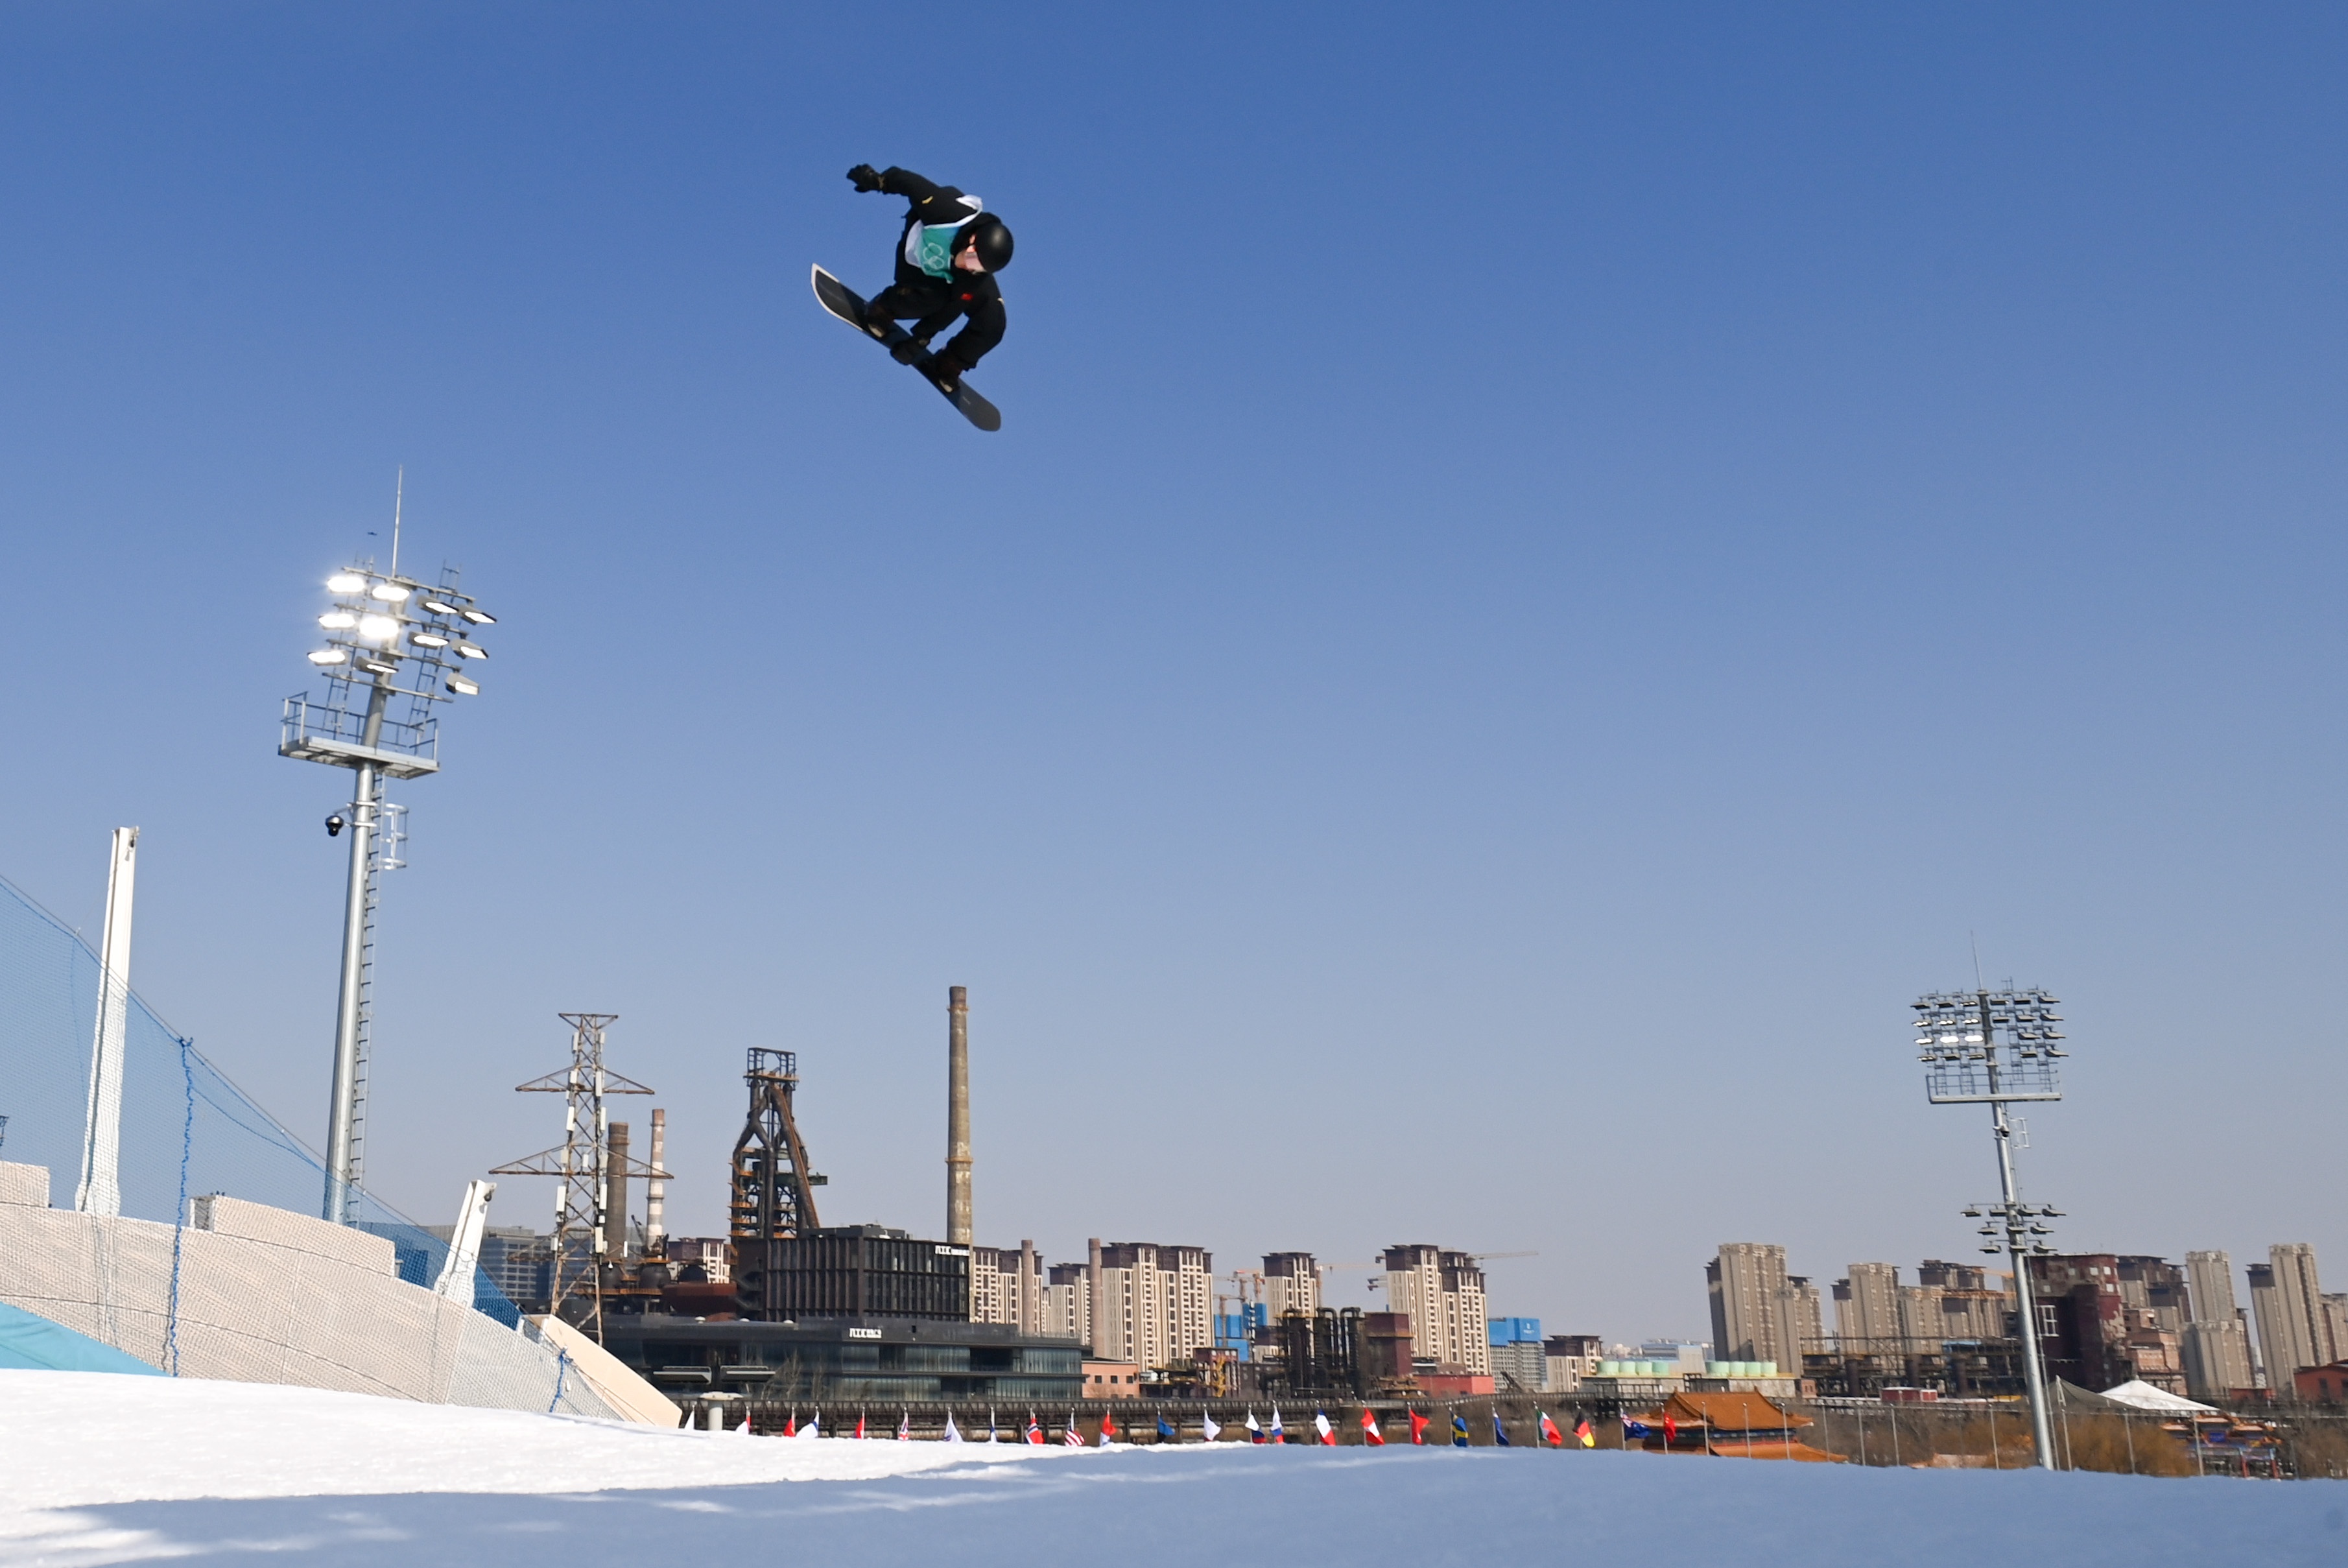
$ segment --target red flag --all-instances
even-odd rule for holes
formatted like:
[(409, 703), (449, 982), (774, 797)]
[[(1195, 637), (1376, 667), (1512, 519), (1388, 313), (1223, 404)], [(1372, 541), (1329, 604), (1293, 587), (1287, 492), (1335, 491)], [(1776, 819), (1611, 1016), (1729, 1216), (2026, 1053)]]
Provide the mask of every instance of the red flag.
[(1670, 1413), (1666, 1412), (1663, 1425), (1668, 1445), (1675, 1441), (1678, 1429), (1675, 1420)]
[(1562, 1447), (1563, 1436), (1551, 1418), (1544, 1412), (1540, 1412), (1538, 1424), (1540, 1439), (1554, 1447)]
[(1120, 1433), (1114, 1421), (1113, 1415), (1105, 1411), (1101, 1418), (1097, 1438), (1098, 1445), (1102, 1447), (1109, 1446)]
[(867, 1436), (865, 1426), (865, 1416), (860, 1410), (854, 1436), (858, 1439), (865, 1439)]
[(1025, 1429), (1025, 1443), (1032, 1445), (1044, 1445), (1046, 1440), (1035, 1414), (1032, 1410), (1030, 1419)]
[(1578, 1424), (1574, 1430), (1574, 1435), (1584, 1449), (1594, 1448), (1594, 1434), (1586, 1416)]
[(1366, 1407), (1361, 1413), (1361, 1422), (1365, 1446), (1385, 1446), (1385, 1440), (1373, 1413)]
[(795, 1408), (787, 1418), (787, 1422), (784, 1433), (785, 1438), (795, 1437), (797, 1433)]
[(1406, 1409), (1410, 1425), (1410, 1440), (1415, 1445), (1424, 1445), (1424, 1431), (1430, 1423), (1430, 1418), (1424, 1416), (1413, 1409)]

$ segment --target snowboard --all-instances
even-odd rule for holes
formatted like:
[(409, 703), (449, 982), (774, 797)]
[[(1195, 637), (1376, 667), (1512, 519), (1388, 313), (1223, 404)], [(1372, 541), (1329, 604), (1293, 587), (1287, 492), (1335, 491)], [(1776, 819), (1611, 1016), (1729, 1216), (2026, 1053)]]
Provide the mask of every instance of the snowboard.
[[(812, 285), (819, 301), (828, 312), (893, 350), (911, 336), (894, 322), (865, 323), (865, 300), (819, 265), (812, 267)], [(925, 374), (932, 354), (922, 348), (911, 366), (976, 428), (989, 432), (999, 430), (1003, 419), (997, 408), (971, 387), (965, 375), (950, 392)]]

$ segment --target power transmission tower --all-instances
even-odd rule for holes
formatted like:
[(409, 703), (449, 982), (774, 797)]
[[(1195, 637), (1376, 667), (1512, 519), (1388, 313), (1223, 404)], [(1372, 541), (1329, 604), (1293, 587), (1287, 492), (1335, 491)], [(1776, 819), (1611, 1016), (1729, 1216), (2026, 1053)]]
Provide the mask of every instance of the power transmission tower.
[(622, 1174), (667, 1180), (670, 1172), (628, 1159), (624, 1172), (614, 1168), (605, 1097), (623, 1094), (650, 1095), (654, 1091), (604, 1067), (604, 1031), (617, 1015), (558, 1014), (573, 1029), (571, 1066), (517, 1087), (517, 1092), (562, 1093), (566, 1098), (565, 1140), (561, 1145), (492, 1170), (489, 1173), (558, 1177), (549, 1313), (561, 1317), (566, 1299), (587, 1299), (586, 1315), (599, 1343), (602, 1334), (602, 1264), (612, 1260), (613, 1227), (608, 1223), (613, 1176)]

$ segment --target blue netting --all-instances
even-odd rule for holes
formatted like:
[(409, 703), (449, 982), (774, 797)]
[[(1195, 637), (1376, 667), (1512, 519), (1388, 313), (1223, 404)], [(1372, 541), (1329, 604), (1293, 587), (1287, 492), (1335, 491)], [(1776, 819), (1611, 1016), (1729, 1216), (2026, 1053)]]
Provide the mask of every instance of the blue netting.
[[(134, 991), (128, 1006), (118, 1165), (124, 1215), (184, 1225), (183, 1194), (221, 1193), (306, 1214), (320, 1212), (325, 1182), (323, 1161), (168, 1025)], [(81, 937), (5, 880), (0, 878), (0, 1117), (6, 1118), (0, 1160), (42, 1165), (51, 1171), (51, 1203), (69, 1207), (78, 1182), (101, 963)], [(364, 1191), (358, 1203), (360, 1227), (392, 1240), (402, 1278), (427, 1287), (438, 1278), (449, 1245)], [(474, 1305), (510, 1326), (520, 1322), (519, 1309), (486, 1274), (476, 1267)]]

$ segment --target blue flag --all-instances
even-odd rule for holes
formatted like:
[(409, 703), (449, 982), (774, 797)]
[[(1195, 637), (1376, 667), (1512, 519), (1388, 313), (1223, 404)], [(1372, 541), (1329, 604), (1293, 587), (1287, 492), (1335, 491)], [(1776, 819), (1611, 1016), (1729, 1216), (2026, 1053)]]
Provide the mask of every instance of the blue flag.
[(1495, 1439), (1497, 1446), (1512, 1446), (1496, 1409), (1492, 1413), (1492, 1418)]
[(1161, 1415), (1157, 1419), (1157, 1434), (1161, 1440), (1172, 1440), (1177, 1435), (1175, 1428)]
[(1625, 1439), (1643, 1439), (1651, 1435), (1651, 1429), (1643, 1423), (1625, 1418), (1622, 1423)]
[(1469, 1447), (1468, 1429), (1463, 1416), (1455, 1413), (1452, 1418), (1453, 1436), (1451, 1447)]

